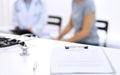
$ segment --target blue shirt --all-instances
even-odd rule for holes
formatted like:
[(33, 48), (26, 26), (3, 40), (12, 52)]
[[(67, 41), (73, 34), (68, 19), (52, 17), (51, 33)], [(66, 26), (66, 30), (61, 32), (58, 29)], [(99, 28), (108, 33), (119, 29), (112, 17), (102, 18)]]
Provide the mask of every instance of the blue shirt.
[(75, 33), (79, 32), (81, 30), (82, 26), (83, 19), (86, 14), (91, 12), (94, 13), (94, 17), (92, 23), (90, 31), (87, 37), (77, 42), (81, 43), (79, 42), (86, 44), (98, 44), (99, 43), (99, 39), (97, 33), (97, 29), (95, 25), (96, 20), (95, 17), (95, 9), (94, 2), (91, 0), (81, 0), (83, 1), (77, 4), (75, 1), (76, 0), (73, 0), (72, 5), (72, 20), (73, 26), (75, 29)]
[(29, 10), (31, 3), (32, 2), (25, 2), (25, 3), (27, 10)]

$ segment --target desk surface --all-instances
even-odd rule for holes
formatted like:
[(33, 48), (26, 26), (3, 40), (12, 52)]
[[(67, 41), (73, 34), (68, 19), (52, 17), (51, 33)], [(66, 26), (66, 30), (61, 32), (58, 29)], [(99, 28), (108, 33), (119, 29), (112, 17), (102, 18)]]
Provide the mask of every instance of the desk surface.
[[(23, 40), (27, 40), (26, 43), (28, 47), (28, 50), (29, 56), (20, 56), (21, 50), (19, 46), (14, 46), (6, 48), (1, 48), (0, 51), (0, 75), (49, 75), (51, 74), (50, 71), (51, 52), (53, 48), (58, 47), (67, 46), (65, 45), (74, 46), (81, 46), (81, 44), (70, 43), (68, 42), (58, 41), (45, 39), (33, 38), (21, 37), (14, 35), (4, 34), (0, 33), (0, 36), (5, 36), (19, 39)], [(120, 75), (120, 63), (119, 65), (120, 61), (119, 59), (120, 57), (120, 49), (105, 48), (101, 47), (102, 48), (103, 48), (110, 60), (116, 72), (116, 74), (109, 74), (112, 75)], [(96, 49), (96, 46), (88, 46), (91, 47), (94, 49)], [(38, 68), (36, 70), (34, 73), (34, 67)], [(105, 74), (100, 74), (103, 75)], [(37, 64), (37, 67), (36, 66)]]

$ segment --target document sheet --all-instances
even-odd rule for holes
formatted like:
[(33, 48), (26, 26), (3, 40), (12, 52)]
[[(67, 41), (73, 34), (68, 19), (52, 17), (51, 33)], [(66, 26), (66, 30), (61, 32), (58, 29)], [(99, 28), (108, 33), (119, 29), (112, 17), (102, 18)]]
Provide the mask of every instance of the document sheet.
[(67, 49), (66, 49), (63, 47), (57, 47), (59, 48), (54, 48), (52, 52), (51, 65), (51, 72), (53, 73), (74, 74), (74, 73), (77, 74), (113, 74), (114, 72), (114, 70), (110, 61), (102, 48), (88, 47), (88, 49), (85, 49), (81, 47), (74, 47)]

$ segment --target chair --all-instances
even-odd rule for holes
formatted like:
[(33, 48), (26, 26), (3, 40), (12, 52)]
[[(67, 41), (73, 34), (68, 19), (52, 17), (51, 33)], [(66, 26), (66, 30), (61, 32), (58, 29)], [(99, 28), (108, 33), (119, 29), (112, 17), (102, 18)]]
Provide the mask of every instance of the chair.
[(62, 18), (58, 16), (55, 16), (52, 15), (48, 16), (48, 29), (50, 30), (51, 34), (53, 37), (58, 36), (58, 35), (61, 30)]
[[(96, 21), (96, 25), (98, 29), (98, 34), (100, 39), (100, 45), (106, 47), (107, 45), (106, 45), (106, 42), (107, 42), (107, 34), (108, 34), (108, 22), (104, 20), (98, 20)], [(102, 32), (102, 31), (104, 31)], [(103, 32), (105, 32), (103, 33)]]

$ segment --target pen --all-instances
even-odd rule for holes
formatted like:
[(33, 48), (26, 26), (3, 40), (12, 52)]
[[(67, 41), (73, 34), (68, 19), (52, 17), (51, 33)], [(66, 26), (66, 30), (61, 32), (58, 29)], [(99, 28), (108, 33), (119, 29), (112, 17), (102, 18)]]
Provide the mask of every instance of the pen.
[(76, 48), (81, 48), (88, 49), (88, 46), (65, 46), (65, 49)]
[(36, 72), (37, 68), (37, 62), (35, 62), (33, 68), (33, 72)]

